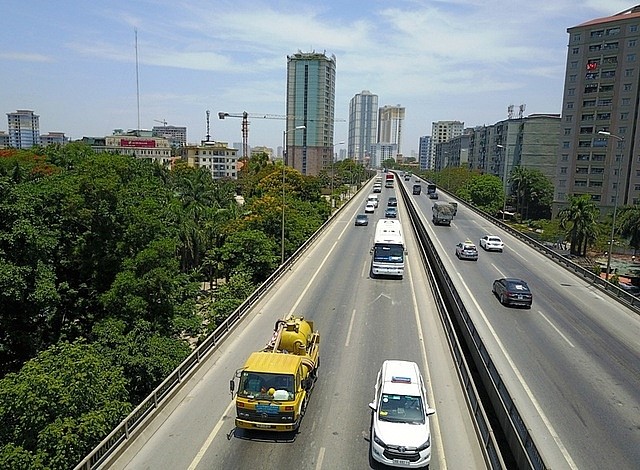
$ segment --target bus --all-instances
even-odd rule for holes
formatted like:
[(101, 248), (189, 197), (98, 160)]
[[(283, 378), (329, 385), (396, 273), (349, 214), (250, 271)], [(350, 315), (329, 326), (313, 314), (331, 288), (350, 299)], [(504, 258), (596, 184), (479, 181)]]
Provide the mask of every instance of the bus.
[(371, 250), (372, 257), (370, 274), (371, 278), (382, 276), (396, 277), (402, 279), (404, 271), (405, 244), (400, 221), (391, 219), (380, 219), (377, 223), (375, 232), (373, 248)]
[(392, 173), (387, 173), (385, 177), (385, 188), (393, 188), (394, 186), (394, 174)]

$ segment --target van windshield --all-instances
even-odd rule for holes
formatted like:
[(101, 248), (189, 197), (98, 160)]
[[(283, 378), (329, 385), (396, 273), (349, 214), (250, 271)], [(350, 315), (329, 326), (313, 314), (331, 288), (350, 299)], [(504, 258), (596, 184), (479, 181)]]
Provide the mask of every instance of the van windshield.
[(379, 409), (379, 419), (383, 421), (398, 422), (416, 424), (425, 424), (425, 414), (423, 408), (422, 401), (420, 396), (389, 394), (382, 393)]

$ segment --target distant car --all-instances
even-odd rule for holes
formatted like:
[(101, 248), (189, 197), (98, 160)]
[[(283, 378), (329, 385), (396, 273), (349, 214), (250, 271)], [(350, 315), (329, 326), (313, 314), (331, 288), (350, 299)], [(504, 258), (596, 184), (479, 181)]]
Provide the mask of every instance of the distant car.
[(390, 207), (396, 207), (397, 205), (397, 198), (392, 196), (388, 198), (388, 200), (387, 205)]
[(374, 185), (373, 190), (374, 193), (381, 193), (382, 187), (381, 185), (376, 185), (378, 184)]
[(489, 251), (495, 251), (502, 252), (504, 248), (504, 244), (500, 237), (493, 235), (484, 235), (480, 240), (480, 245), (484, 250)]
[(532, 293), (528, 285), (524, 280), (516, 278), (502, 278), (496, 280), (493, 282), (492, 291), (503, 305), (508, 306), (512, 305), (517, 306), (523, 306), (527, 308), (531, 308), (532, 302)]
[(358, 214), (355, 219), (355, 226), (367, 226), (368, 224), (369, 219), (367, 215), (365, 214)]
[(397, 218), (397, 208), (393, 207), (387, 207), (385, 211), (385, 218)]
[(365, 214), (372, 213), (376, 212), (375, 211), (375, 206), (373, 202), (368, 202), (365, 207)]
[(438, 199), (438, 193), (434, 192), (432, 193), (430, 193), (429, 196), (430, 199)]
[(456, 246), (456, 255), (458, 259), (465, 259), (477, 261), (478, 259), (478, 253), (477, 248), (475, 244), (469, 240), (458, 243)]

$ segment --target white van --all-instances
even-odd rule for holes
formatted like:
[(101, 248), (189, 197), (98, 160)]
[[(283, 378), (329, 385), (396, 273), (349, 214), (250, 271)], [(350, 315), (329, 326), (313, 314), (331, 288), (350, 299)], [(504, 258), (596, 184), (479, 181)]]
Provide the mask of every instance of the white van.
[(368, 197), (367, 202), (373, 202), (374, 206), (377, 208), (379, 204), (379, 196), (376, 194), (370, 194)]
[(435, 413), (434, 409), (428, 407), (423, 379), (416, 362), (396, 360), (388, 360), (383, 363), (376, 380), (374, 401), (368, 405), (373, 411), (370, 446), (372, 459), (389, 466), (408, 468), (428, 467), (431, 457), (431, 439), (429, 417)]

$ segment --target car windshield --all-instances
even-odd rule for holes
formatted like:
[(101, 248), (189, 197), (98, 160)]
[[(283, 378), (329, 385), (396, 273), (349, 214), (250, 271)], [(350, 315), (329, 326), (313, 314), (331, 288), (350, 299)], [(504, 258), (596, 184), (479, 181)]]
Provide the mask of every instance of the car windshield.
[(374, 247), (374, 261), (389, 262), (401, 263), (403, 261), (403, 257), (404, 251), (402, 246), (398, 245), (378, 245)]
[(488, 241), (493, 242), (501, 242), (501, 239), (497, 237), (488, 237)]
[(253, 399), (282, 401), (293, 400), (295, 395), (294, 384), (294, 376), (290, 374), (278, 374), (243, 371), (240, 377), (238, 389), (238, 396)]
[(424, 424), (425, 418), (421, 397), (408, 395), (385, 394), (383, 393), (381, 399), (380, 406), (378, 412), (379, 419), (383, 421), (398, 422), (416, 424)]

